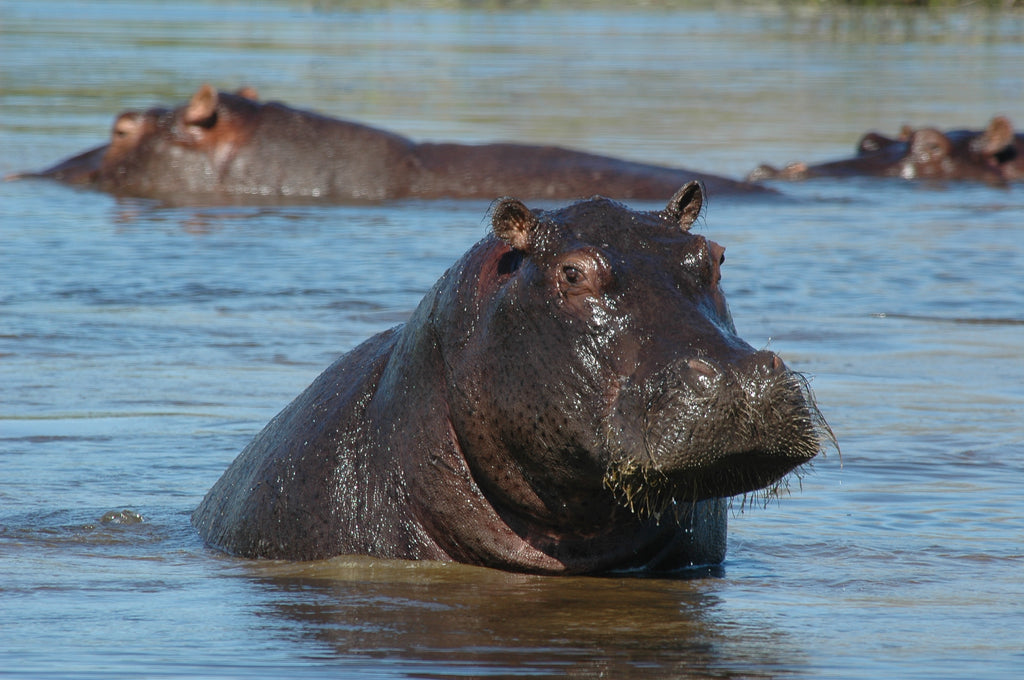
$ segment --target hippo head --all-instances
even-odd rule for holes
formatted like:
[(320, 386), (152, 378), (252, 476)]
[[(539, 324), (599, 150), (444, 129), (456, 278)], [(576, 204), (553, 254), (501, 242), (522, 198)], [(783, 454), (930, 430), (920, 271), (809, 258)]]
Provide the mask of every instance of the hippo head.
[(860, 145), (862, 155), (864, 148), (878, 147), (870, 153), (884, 155), (900, 154), (900, 158), (894, 165), (891, 173), (907, 179), (974, 180), (998, 184), (1006, 181), (1005, 166), (1016, 158), (1015, 139), (1012, 124), (1004, 117), (995, 117), (983, 131), (953, 130), (945, 133), (933, 128), (904, 128), (898, 141), (878, 136), (883, 141), (862, 139)]
[(953, 130), (946, 132), (933, 128), (915, 128), (904, 126), (898, 139), (871, 132), (866, 134), (859, 140), (857, 161), (871, 163), (879, 169), (880, 173), (909, 179), (974, 180), (998, 184), (1013, 178), (1009, 173), (1015, 169), (1017, 154), (1013, 125), (1004, 115), (993, 118), (984, 130)]
[(478, 277), (463, 288), (461, 309), (472, 311), (456, 358), (447, 358), (453, 401), (453, 426), (479, 484), (499, 503), (548, 523), (607, 525), (610, 507), (656, 516), (675, 504), (746, 493), (769, 487), (816, 455), (823, 439), (832, 437), (803, 379), (771, 352), (757, 351), (738, 337), (719, 284), (725, 248), (689, 230), (702, 209), (702, 186), (692, 182), (681, 189), (661, 212), (638, 212), (599, 196), (555, 211), (533, 211), (516, 199), (502, 199), (493, 210), (493, 231), (500, 241), (488, 251)]
[(7, 179), (43, 177), (78, 185), (92, 185), (115, 194), (161, 197), (176, 193), (205, 193), (215, 187), (225, 165), (250, 135), (256, 123), (257, 93), (253, 88), (242, 88), (235, 94), (220, 93), (211, 86), (203, 84), (186, 105), (173, 109), (153, 108), (143, 112), (129, 111), (120, 114), (113, 125), (109, 142), (67, 159), (42, 171), (12, 174)]
[(239, 90), (237, 94), (220, 93), (211, 86), (203, 84), (186, 105), (173, 109), (155, 108), (142, 112), (127, 111), (119, 115), (112, 128), (111, 139), (99, 170), (98, 182), (100, 188), (117, 193), (137, 195), (160, 195), (167, 192), (203, 193), (217, 182), (236, 149), (244, 143), (252, 131), (258, 106), (255, 91), (250, 88)]
[(980, 163), (963, 149), (957, 147), (947, 135), (934, 128), (911, 129), (905, 126), (899, 140), (892, 140), (879, 135), (874, 139), (863, 138), (858, 145), (859, 154), (863, 158), (881, 158), (888, 162), (884, 173), (908, 179), (965, 179), (965, 173), (984, 172), (988, 169), (985, 163)]

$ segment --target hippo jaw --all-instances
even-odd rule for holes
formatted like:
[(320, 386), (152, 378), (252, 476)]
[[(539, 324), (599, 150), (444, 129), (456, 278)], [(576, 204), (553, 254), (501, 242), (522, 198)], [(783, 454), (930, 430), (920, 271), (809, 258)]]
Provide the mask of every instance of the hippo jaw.
[(754, 368), (717, 369), (714, 363), (703, 359), (685, 361), (683, 370), (676, 366), (639, 385), (626, 384), (614, 414), (608, 421), (605, 434), (610, 455), (604, 483), (624, 506), (641, 516), (658, 516), (674, 503), (685, 503), (762, 491), (770, 497), (789, 473), (812, 460), (827, 443), (835, 444), (835, 438), (816, 405), (805, 377), (786, 368), (773, 353), (757, 352), (744, 363)]

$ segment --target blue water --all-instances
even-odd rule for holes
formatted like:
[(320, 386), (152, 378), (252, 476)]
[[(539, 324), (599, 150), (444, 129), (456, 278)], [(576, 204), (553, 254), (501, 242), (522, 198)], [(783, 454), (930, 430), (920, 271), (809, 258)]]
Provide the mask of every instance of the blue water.
[[(843, 449), (819, 460), (778, 502), (734, 501), (727, 561), (722, 568), (680, 579), (548, 579), (452, 565), (343, 558), (310, 564), (251, 562), (205, 549), (188, 524), (188, 513), (247, 441), (341, 352), (404, 319), (445, 267), (486, 232), (488, 201), (401, 202), (377, 206), (169, 208), (38, 182), (0, 182), (0, 677), (203, 677), (1018, 678), (1024, 669), (1024, 423), (1024, 189), (862, 180), (779, 185), (786, 197), (748, 200), (712, 196), (698, 230), (729, 248), (723, 282), (740, 334), (806, 372)], [(814, 9), (596, 10), (353, 9), (333, 3), (82, 3), (41, 1), (0, 3), (0, 173), (40, 167), (101, 142), (118, 110), (184, 101), (205, 80), (225, 89), (254, 84), (264, 97), (388, 127), (422, 139), (550, 142), (741, 177), (759, 163), (826, 159), (847, 153), (868, 128), (892, 134), (904, 123), (980, 127), (997, 112), (1020, 118), (1021, 15)]]

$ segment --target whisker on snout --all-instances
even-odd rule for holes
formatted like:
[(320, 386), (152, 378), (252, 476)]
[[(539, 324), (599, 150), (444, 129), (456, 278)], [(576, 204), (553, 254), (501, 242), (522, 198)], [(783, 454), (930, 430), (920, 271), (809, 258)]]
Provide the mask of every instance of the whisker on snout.
[(623, 450), (620, 440), (610, 435), (606, 438), (611, 452), (604, 482), (621, 503), (637, 515), (658, 518), (672, 505), (719, 497), (741, 495), (744, 508), (750, 496), (763, 499), (764, 505), (787, 489), (790, 475), (800, 480), (814, 457), (831, 446), (839, 450), (837, 439), (817, 406), (808, 378), (800, 373), (766, 364), (764, 368), (740, 373), (719, 374), (711, 377), (703, 370), (698, 381), (686, 381), (671, 371), (657, 378), (644, 401), (647, 408), (644, 418), (642, 443), (633, 450)]

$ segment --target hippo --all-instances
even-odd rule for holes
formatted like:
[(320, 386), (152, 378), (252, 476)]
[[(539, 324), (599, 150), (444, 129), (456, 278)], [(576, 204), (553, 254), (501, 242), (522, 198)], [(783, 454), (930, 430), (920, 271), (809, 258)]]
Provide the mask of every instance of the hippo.
[(667, 199), (683, 182), (698, 179), (716, 193), (765, 193), (766, 188), (694, 171), (633, 162), (558, 147), (503, 143), (472, 145), (449, 143), (417, 143), (398, 134), (293, 108), (280, 103), (260, 103), (251, 87), (232, 94), (218, 91), (208, 84), (201, 86), (188, 103), (177, 108), (122, 113), (114, 124), (110, 142), (63, 161), (41, 172), (19, 173), (9, 178), (46, 177), (77, 185), (94, 187), (117, 195), (159, 199), (174, 203), (301, 201), (369, 202), (408, 198), (492, 198), (506, 194), (528, 199), (573, 199), (600, 193), (617, 199)]
[(756, 350), (738, 337), (719, 281), (725, 248), (689, 230), (705, 201), (701, 185), (692, 181), (675, 193), (663, 211), (641, 212), (601, 196), (553, 209), (529, 209), (519, 198), (503, 198), (492, 208), (492, 230), (442, 275), (405, 323), (370, 338), (334, 362), (251, 441), (214, 484), (191, 517), (205, 543), (237, 556), (303, 561), (355, 554), (397, 559), (452, 561), (518, 572), (560, 574), (674, 570), (721, 563), (725, 556), (728, 496), (769, 493), (833, 439), (804, 379), (770, 351)]
[(996, 116), (984, 130), (959, 129), (942, 132), (933, 128), (914, 129), (906, 125), (897, 139), (872, 132), (865, 134), (858, 143), (856, 157), (812, 165), (804, 163), (792, 163), (780, 170), (763, 164), (746, 178), (753, 182), (768, 179), (797, 180), (820, 177), (841, 177), (864, 176), (897, 177), (909, 180), (968, 180), (1000, 185), (1024, 179), (1024, 135), (1014, 133), (1012, 123), (1005, 116)]

